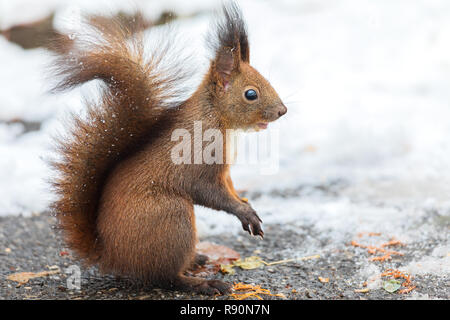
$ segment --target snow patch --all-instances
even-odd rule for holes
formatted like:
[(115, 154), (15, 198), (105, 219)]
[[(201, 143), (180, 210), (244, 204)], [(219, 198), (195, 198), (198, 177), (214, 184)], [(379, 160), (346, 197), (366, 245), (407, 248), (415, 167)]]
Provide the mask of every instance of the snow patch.
[(413, 261), (403, 268), (404, 270), (413, 275), (419, 275), (434, 274), (444, 276), (442, 275), (450, 276), (450, 246), (446, 246), (441, 246), (434, 249), (431, 255), (423, 258), (417, 261)]

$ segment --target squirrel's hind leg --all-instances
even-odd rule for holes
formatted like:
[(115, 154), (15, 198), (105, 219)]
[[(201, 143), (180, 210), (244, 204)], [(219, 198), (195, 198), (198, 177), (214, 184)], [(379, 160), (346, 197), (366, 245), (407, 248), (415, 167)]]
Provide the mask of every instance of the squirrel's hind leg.
[(201, 294), (211, 295), (222, 294), (227, 294), (231, 292), (231, 284), (218, 280), (208, 280), (201, 278), (185, 276), (180, 274), (172, 284), (174, 289), (178, 289), (184, 291), (188, 291), (195, 292)]
[(99, 240), (102, 245), (101, 259), (99, 262), (101, 269), (107, 272), (134, 277), (141, 280), (149, 285), (207, 294), (226, 293), (230, 286), (220, 281), (183, 276), (183, 273), (189, 268), (193, 261), (206, 263), (205, 256), (195, 254), (196, 235), (194, 210), (192, 202), (185, 198), (159, 193), (157, 196), (147, 192), (138, 192), (128, 189), (125, 180), (113, 181), (105, 189), (100, 207), (98, 219)]

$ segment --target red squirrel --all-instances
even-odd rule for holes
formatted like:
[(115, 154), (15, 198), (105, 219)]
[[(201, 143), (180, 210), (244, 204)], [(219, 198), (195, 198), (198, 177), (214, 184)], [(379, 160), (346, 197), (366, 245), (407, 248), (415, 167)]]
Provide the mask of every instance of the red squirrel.
[[(175, 164), (170, 157), (174, 144), (170, 136), (176, 128), (183, 128), (192, 133), (194, 121), (201, 121), (203, 130), (210, 128), (218, 129), (224, 136), (227, 129), (260, 129), (285, 114), (287, 110), (276, 92), (265, 78), (249, 64), (250, 54), (246, 26), (240, 9), (234, 4), (224, 5), (220, 18), (215, 22), (210, 39), (214, 55), (199, 87), (187, 100), (176, 102), (171, 99), (181, 90), (180, 81), (186, 79), (176, 67), (167, 69), (161, 66), (161, 59), (170, 49), (170, 43), (157, 53), (148, 57), (144, 53), (144, 45), (141, 33), (134, 33), (123, 23), (93, 16), (89, 17), (89, 36), (67, 41), (68, 36), (62, 36), (61, 46), (71, 46), (57, 51), (61, 53), (55, 60), (55, 76), (60, 80), (54, 90), (66, 90), (95, 79), (102, 82), (99, 102), (86, 101), (87, 113), (85, 117), (75, 116), (68, 135), (57, 142), (60, 157), (52, 163), (57, 173), (53, 186), (58, 198), (52, 206), (68, 247), (87, 265), (97, 265), (101, 272), (132, 278), (149, 285), (204, 294), (223, 294), (231, 292), (231, 285), (222, 281), (188, 276), (184, 273), (193, 263), (204, 264), (208, 257), (196, 253), (196, 233), (194, 204), (234, 214), (250, 234), (263, 237), (261, 220), (246, 199), (241, 199), (234, 188), (227, 163), (199, 164), (190, 163)], [(224, 151), (228, 147), (224, 138)]]

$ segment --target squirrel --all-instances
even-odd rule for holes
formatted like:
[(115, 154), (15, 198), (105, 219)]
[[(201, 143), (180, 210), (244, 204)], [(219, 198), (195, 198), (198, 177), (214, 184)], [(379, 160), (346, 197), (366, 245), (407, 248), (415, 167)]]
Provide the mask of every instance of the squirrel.
[(184, 128), (192, 133), (194, 121), (201, 121), (203, 130), (214, 128), (225, 134), (227, 129), (260, 130), (286, 113), (287, 109), (269, 82), (249, 64), (250, 56), (247, 28), (240, 9), (235, 3), (222, 6), (221, 14), (211, 26), (209, 41), (214, 57), (210, 59), (209, 68), (197, 89), (188, 97), (174, 102), (174, 97), (182, 90), (181, 83), (187, 79), (178, 67), (164, 68), (161, 62), (171, 48), (170, 42), (157, 52), (146, 56), (142, 33), (135, 33), (122, 22), (91, 15), (87, 20), (90, 33), (87, 37), (76, 37), (60, 34), (62, 47), (53, 63), (55, 68), (52, 74), (59, 80), (53, 89), (57, 92), (73, 88), (95, 79), (100, 83), (100, 98), (96, 101), (85, 101), (87, 111), (85, 116), (74, 115), (68, 134), (56, 140), (58, 156), (52, 163), (57, 174), (52, 183), (57, 199), (50, 205), (67, 245), (86, 266), (98, 266), (100, 272), (130, 278), (152, 286), (211, 295), (231, 293), (231, 285), (226, 282), (185, 275), (185, 271), (194, 264), (204, 265), (208, 258), (195, 252), (197, 240), (194, 211), (194, 204), (230, 213), (239, 219), (244, 230), (255, 236), (263, 237), (262, 221), (245, 198), (240, 198), (233, 186), (228, 163), (175, 164), (171, 159), (171, 133), (177, 128)]

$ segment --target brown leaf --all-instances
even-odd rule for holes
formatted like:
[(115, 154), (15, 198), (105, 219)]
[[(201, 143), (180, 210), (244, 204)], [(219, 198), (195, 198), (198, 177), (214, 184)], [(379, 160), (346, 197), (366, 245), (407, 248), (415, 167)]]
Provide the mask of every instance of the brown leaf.
[(18, 286), (25, 284), (31, 279), (35, 278), (44, 277), (55, 274), (60, 273), (60, 272), (59, 268), (58, 270), (46, 271), (39, 272), (37, 273), (31, 272), (27, 272), (15, 273), (8, 276), (7, 279), (13, 281), (18, 282)]
[(227, 265), (236, 260), (240, 258), (239, 253), (225, 246), (219, 245), (209, 242), (201, 242), (197, 244), (197, 253), (205, 255), (209, 258), (205, 265), (200, 267), (194, 268), (188, 271), (191, 275), (202, 276), (202, 277), (218, 273), (221, 269), (221, 265)]
[(208, 263), (209, 262), (214, 262), (217, 264), (227, 264), (240, 258), (240, 254), (232, 249), (228, 247), (220, 245), (215, 244), (210, 242), (201, 242), (197, 244), (197, 253), (207, 255), (209, 259)]

